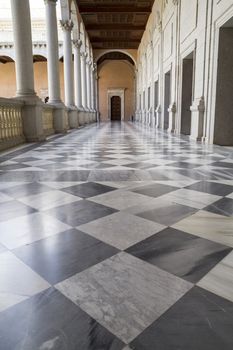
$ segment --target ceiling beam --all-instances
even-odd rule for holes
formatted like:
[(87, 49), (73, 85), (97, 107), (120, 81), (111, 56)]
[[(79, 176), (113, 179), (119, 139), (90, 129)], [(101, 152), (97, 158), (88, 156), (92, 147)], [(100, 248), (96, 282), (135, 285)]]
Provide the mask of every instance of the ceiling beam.
[(151, 7), (147, 7), (129, 6), (110, 6), (112, 5), (104, 6), (97, 6), (83, 5), (79, 5), (79, 11), (81, 14), (96, 13), (112, 13), (110, 12), (117, 13), (143, 13), (147, 14), (151, 13)]
[(144, 25), (123, 24), (119, 23), (110, 23), (108, 24), (88, 24), (85, 26), (86, 30), (90, 31), (95, 30), (108, 30), (123, 31), (127, 30), (132, 31), (136, 30), (139, 31), (144, 31), (146, 26)]
[(121, 38), (117, 37), (119, 38), (111, 38), (105, 37), (107, 38), (102, 38), (92, 37), (94, 38), (90, 38), (91, 43), (104, 43), (109, 42), (109, 43), (113, 42), (136, 43), (140, 43), (140, 39)]

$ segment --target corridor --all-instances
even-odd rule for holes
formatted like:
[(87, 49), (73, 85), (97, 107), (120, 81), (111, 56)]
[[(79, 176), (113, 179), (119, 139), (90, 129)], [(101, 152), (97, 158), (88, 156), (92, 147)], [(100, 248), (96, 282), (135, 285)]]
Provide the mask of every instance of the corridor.
[(233, 168), (233, 152), (232, 148), (190, 142), (187, 137), (174, 135), (139, 124), (114, 122), (87, 126), (70, 132), (64, 136), (57, 135), (42, 143), (24, 145), (0, 155), (0, 350), (220, 350), (232, 350), (233, 344)]

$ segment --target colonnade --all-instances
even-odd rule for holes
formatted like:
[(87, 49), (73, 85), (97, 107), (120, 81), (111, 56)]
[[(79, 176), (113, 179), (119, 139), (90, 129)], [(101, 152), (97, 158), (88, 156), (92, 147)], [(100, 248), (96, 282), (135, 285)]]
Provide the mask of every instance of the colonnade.
[[(72, 20), (62, 20), (61, 25), (63, 30), (64, 40), (63, 46), (64, 68), (64, 83), (65, 99), (63, 103), (61, 99), (60, 85), (58, 43), (57, 15), (56, 10), (57, 0), (44, 0), (45, 6), (46, 31), (47, 47), (48, 92), (49, 100), (48, 104), (53, 110), (53, 127), (55, 132), (65, 132), (69, 128), (76, 128), (83, 124), (96, 121), (96, 106), (95, 89), (96, 69), (90, 53), (86, 52), (81, 40), (73, 40), (72, 35), (73, 24)], [(16, 77), (16, 87), (17, 85), (16, 97), (24, 102), (24, 106), (22, 114), (25, 138), (29, 141), (39, 141), (45, 138), (43, 131), (43, 120), (42, 116), (45, 105), (36, 94), (35, 90), (33, 64), (31, 22), (30, 7), (29, 0), (17, 1), (11, 0), (12, 17), (15, 53)]]

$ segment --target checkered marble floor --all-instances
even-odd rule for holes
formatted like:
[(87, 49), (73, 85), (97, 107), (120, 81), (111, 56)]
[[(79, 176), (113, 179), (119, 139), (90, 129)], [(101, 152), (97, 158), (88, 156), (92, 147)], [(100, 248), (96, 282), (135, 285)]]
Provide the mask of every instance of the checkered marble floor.
[(0, 350), (220, 350), (232, 350), (233, 344), (233, 149), (188, 142), (188, 138), (175, 136), (129, 123), (111, 123), (79, 129), (64, 136), (58, 135), (45, 143), (26, 145), (0, 155)]

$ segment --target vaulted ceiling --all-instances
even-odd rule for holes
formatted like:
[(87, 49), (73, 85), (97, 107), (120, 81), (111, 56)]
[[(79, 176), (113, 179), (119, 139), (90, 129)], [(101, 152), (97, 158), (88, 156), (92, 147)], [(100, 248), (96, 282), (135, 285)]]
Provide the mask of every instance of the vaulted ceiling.
[(134, 49), (138, 48), (150, 14), (154, 0), (76, 0), (87, 31), (91, 42), (94, 49), (118, 49), (122, 48), (129, 49)]

